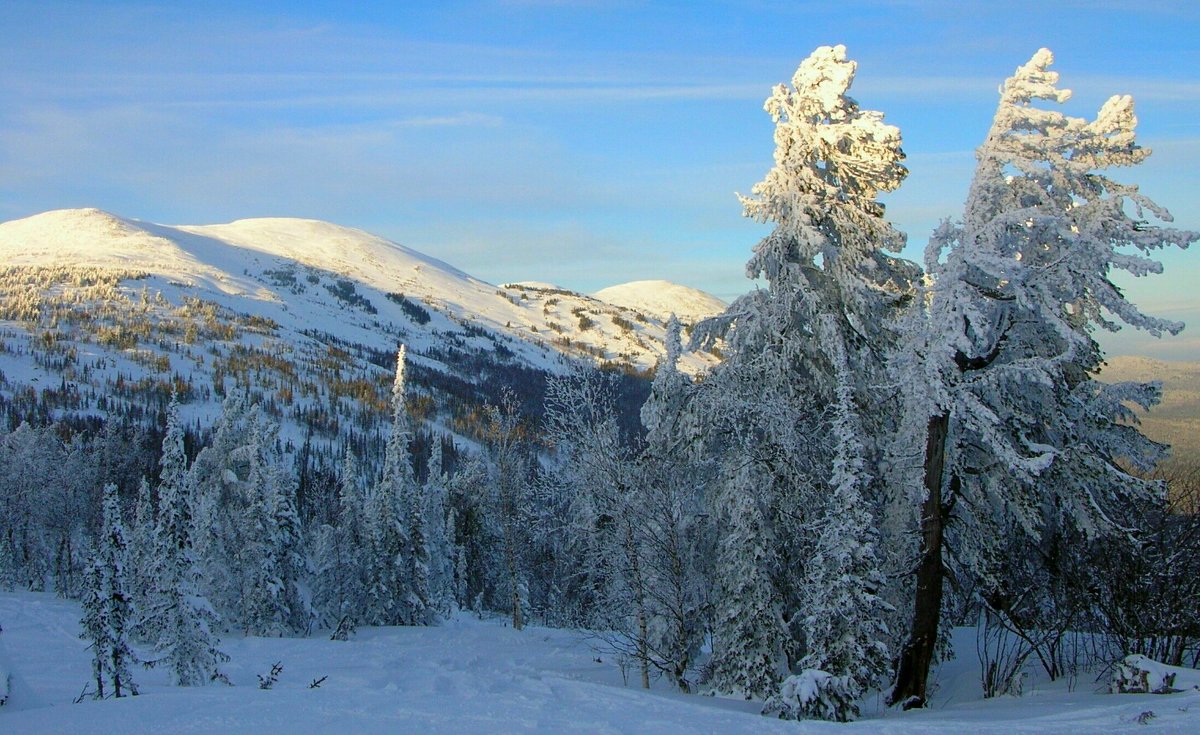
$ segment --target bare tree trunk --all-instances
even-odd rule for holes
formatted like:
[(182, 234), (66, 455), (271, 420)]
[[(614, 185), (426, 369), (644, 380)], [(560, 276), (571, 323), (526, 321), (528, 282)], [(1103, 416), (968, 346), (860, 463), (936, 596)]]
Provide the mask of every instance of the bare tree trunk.
[(650, 689), (649, 672), (649, 639), (644, 582), (642, 578), (639, 555), (634, 537), (632, 524), (629, 518), (625, 518), (626, 535), (625, 542), (626, 553), (629, 561), (637, 609), (638, 640), (637, 645), (642, 687), (646, 689)]
[(505, 553), (507, 571), (511, 587), (512, 601), (512, 623), (514, 630), (522, 630), (524, 626), (520, 584), (520, 576), (517, 562), (514, 536), (515, 532), (513, 516), (516, 512), (507, 501), (504, 505)]
[(949, 413), (945, 412), (929, 418), (924, 465), (924, 483), (927, 495), (922, 507), (921, 523), (922, 541), (921, 555), (917, 571), (917, 581), (910, 637), (900, 656), (895, 684), (887, 699), (889, 706), (900, 704), (905, 709), (924, 707), (927, 702), (927, 681), (937, 642), (944, 583), (942, 556), (944, 522), (941, 490), (944, 476), (945, 452), (949, 426)]
[(685, 677), (690, 658), (687, 633), (688, 624), (684, 575), (684, 566), (680, 551), (680, 542), (674, 526), (671, 525), (669, 551), (671, 576), (673, 613), (675, 629), (675, 647), (672, 652), (671, 673), (675, 685), (684, 693), (691, 693), (691, 688)]

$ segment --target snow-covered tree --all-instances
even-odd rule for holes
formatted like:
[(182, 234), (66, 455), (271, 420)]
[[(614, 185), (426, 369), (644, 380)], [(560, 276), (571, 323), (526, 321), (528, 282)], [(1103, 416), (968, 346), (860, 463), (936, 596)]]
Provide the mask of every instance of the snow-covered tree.
[(133, 605), (126, 578), (128, 548), (116, 484), (107, 484), (103, 493), (103, 522), (100, 536), (97, 541), (94, 560), (89, 569), (86, 589), (83, 602), (82, 638), (91, 642), (93, 657), (93, 674), (96, 684), (96, 699), (105, 698), (107, 683), (114, 698), (138, 693), (130, 671), (130, 664), (138, 660), (128, 641), (133, 621)]
[(324, 615), (324, 623), (333, 627), (344, 636), (353, 632), (362, 620), (367, 602), (367, 571), (365, 567), (364, 546), (367, 541), (362, 480), (356, 456), (347, 448), (339, 476), (338, 509), (334, 524), (321, 527), (317, 544), (315, 605)]
[(454, 550), (454, 594), (458, 608), (482, 613), (485, 600), (494, 599), (502, 564), (496, 561), (499, 546), (499, 534), (492, 512), (492, 487), (487, 469), (481, 457), (467, 454), (461, 460), (453, 475), (449, 477), (447, 489), (454, 522), (452, 535)]
[(159, 510), (156, 531), (159, 557), (144, 628), (156, 636), (154, 665), (167, 666), (173, 684), (184, 686), (202, 685), (224, 677), (219, 667), (229, 657), (220, 651), (217, 630), (220, 618), (201, 590), (202, 579), (195, 557), (193, 542), (195, 535), (192, 511), (192, 483), (188, 471), (178, 402), (173, 398), (168, 409), (166, 432), (164, 436), (159, 489)]
[(392, 390), (392, 434), (402, 437), (404, 474), (401, 478), (400, 502), (408, 539), (407, 557), (409, 585), (409, 625), (426, 626), (438, 621), (437, 610), (430, 587), (430, 534), (427, 524), (428, 501), (426, 495), (427, 486), (416, 481), (408, 456), (408, 442), (412, 432), (412, 425), (408, 417), (406, 386), (404, 379), (404, 346), (396, 357), (396, 381)]
[(131, 530), (129, 548), (129, 589), (136, 609), (143, 611), (149, 607), (149, 596), (158, 552), (155, 533), (156, 524), (151, 487), (144, 474), (140, 479), (135, 500), (133, 526)]
[(1047, 519), (1064, 520), (1090, 535), (1124, 527), (1115, 511), (1126, 504), (1153, 501), (1154, 487), (1126, 473), (1115, 460), (1120, 456), (1137, 468), (1152, 465), (1159, 451), (1126, 422), (1131, 416), (1121, 402), (1153, 403), (1157, 392), (1152, 386), (1103, 385), (1092, 379), (1102, 362), (1094, 330), (1115, 330), (1121, 323), (1156, 334), (1179, 332), (1183, 325), (1142, 314), (1110, 279), (1113, 269), (1141, 276), (1162, 270), (1147, 254), (1167, 246), (1185, 247), (1199, 235), (1150, 223), (1150, 217), (1169, 223), (1171, 216), (1130, 185), (1110, 179), (1105, 169), (1137, 165), (1150, 153), (1135, 143), (1133, 104), (1128, 96), (1111, 97), (1092, 122), (1039, 106), (1039, 102), (1065, 103), (1071, 93), (1058, 89), (1050, 52), (1043, 48), (1005, 82), (992, 128), (977, 153), (978, 163), (961, 223), (944, 223), (931, 239), (926, 259), (932, 285), (909, 322), (909, 349), (894, 360), (916, 421), (908, 455), (923, 457), (920, 485), (913, 485), (922, 536), (910, 630), (890, 700), (908, 706), (924, 704), (927, 677), (938, 635), (947, 541), (954, 541), (958, 571), (993, 589), (997, 541), (1014, 531), (1036, 540)]
[(257, 435), (256, 422), (260, 414), (243, 391), (234, 390), (227, 395), (207, 446), (199, 451), (189, 473), (194, 500), (195, 534), (193, 545), (203, 584), (202, 592), (229, 627), (244, 626), (246, 574), (249, 570), (244, 563), (245, 552), (258, 538), (252, 538), (248, 509), (251, 501), (250, 480), (252, 461), (257, 452), (254, 440)]
[(711, 598), (709, 587), (713, 553), (712, 527), (703, 496), (710, 480), (710, 464), (699, 458), (699, 427), (694, 414), (687, 409), (696, 392), (692, 380), (677, 369), (681, 349), (679, 320), (673, 315), (668, 320), (664, 354), (657, 367), (648, 398), (641, 410), (641, 419), (646, 431), (645, 443), (637, 459), (641, 476), (634, 507), (638, 512), (637, 528), (646, 579), (649, 625), (648, 649), (652, 664), (683, 692), (692, 691), (689, 671), (701, 649)]
[(300, 522), (295, 507), (295, 479), (285, 466), (273, 441), (278, 428), (255, 411), (249, 478), (246, 489), (248, 496), (247, 520), (249, 531), (242, 555), (244, 626), (247, 634), (276, 635), (307, 632), (312, 616), (306, 589), (308, 564), (302, 549)]
[(453, 546), (455, 519), (449, 501), (449, 479), (444, 471), (444, 455), (442, 443), (436, 440), (431, 452), (427, 479), (423, 494), (423, 508), (429, 557), (429, 584), (431, 604), (437, 616), (443, 618), (448, 617), (454, 605), (455, 553)]
[(49, 505), (46, 501), (47, 494), (61, 482), (62, 444), (51, 432), (40, 430), (23, 421), (17, 428), (0, 439), (0, 462), (11, 470), (0, 474), (0, 532), (0, 543), (4, 548), (0, 561), (7, 560), (7, 570), (0, 571), (10, 585), (37, 591), (45, 589), (51, 575), (54, 545), (48, 527)]
[(382, 475), (367, 503), (367, 516), (371, 553), (374, 559), (369, 566), (372, 574), (368, 587), (371, 621), (376, 624), (426, 625), (436, 621), (429, 592), (428, 558), (420, 489), (414, 475), (408, 452), (411, 430), (406, 404), (405, 366), (406, 350), (402, 345), (397, 354), (397, 365), (392, 394), (392, 424), (386, 448)]
[[(717, 453), (726, 452), (715, 516), (723, 521), (716, 572), (719, 584), (714, 617), (714, 686), (750, 696), (766, 695), (806, 647), (826, 645), (827, 640), (804, 641), (806, 635), (825, 635), (823, 624), (801, 625), (800, 621), (831, 594), (809, 567), (823, 541), (813, 530), (846, 520), (841, 502), (858, 502), (867, 516), (841, 527), (860, 536), (843, 542), (858, 551), (843, 570), (859, 577), (845, 586), (871, 607), (879, 602), (870, 592), (878, 574), (871, 538), (876, 479), (863, 469), (878, 463), (884, 438), (894, 429), (895, 411), (881, 397), (884, 354), (896, 336), (888, 329), (890, 318), (903, 305), (916, 269), (884, 252), (901, 248), (905, 237), (886, 220), (878, 194), (896, 189), (906, 176), (899, 130), (884, 123), (882, 113), (863, 109), (847, 94), (857, 69), (841, 46), (819, 48), (798, 66), (790, 87), (778, 84), (764, 106), (775, 123), (775, 165), (742, 201), (745, 215), (776, 226), (755, 248), (746, 270), (750, 278), (764, 277), (768, 285), (735, 301), (725, 315), (700, 326), (693, 340), (725, 335), (728, 357), (702, 385), (701, 414), (713, 417), (706, 432)], [(878, 646), (886, 645), (869, 614), (846, 622), (841, 632), (861, 644), (847, 648), (871, 659), (851, 661), (841, 654), (834, 656), (857, 680), (864, 670), (878, 677)], [(757, 600), (735, 593), (735, 587), (752, 584)], [(760, 538), (740, 546), (729, 541), (731, 535)], [(854, 425), (855, 441), (847, 441), (842, 425)]]
[(848, 364), (835, 339), (829, 343), (835, 368), (840, 374), (833, 411), (833, 433), (837, 443), (830, 488), (813, 555), (807, 565), (803, 619), (807, 655), (798, 663), (800, 681), (783, 685), (780, 696), (786, 698), (786, 691), (813, 688), (812, 697), (776, 711), (780, 717), (817, 718), (847, 721), (858, 717), (857, 699), (871, 687), (879, 685), (890, 672), (889, 632), (884, 621), (889, 608), (877, 594), (883, 583), (875, 553), (872, 517), (864, 502), (862, 489), (868, 481), (861, 441), (862, 429), (852, 405), (852, 378), (848, 373)]
[(521, 630), (528, 620), (529, 610), (528, 570), (525, 555), (527, 538), (525, 524), (529, 491), (529, 449), (514, 396), (506, 392), (500, 404), (487, 406), (486, 441), (491, 462), (489, 479), (491, 515), (498, 529), (502, 558), (502, 571), (495, 575), (503, 584), (505, 600), (502, 608), (511, 615), (513, 629)]
[[(716, 504), (721, 512), (721, 527), (714, 573), (713, 649), (708, 686), (712, 691), (747, 698), (766, 698), (775, 692), (788, 671), (786, 651), (788, 632), (783, 616), (781, 595), (773, 580), (780, 567), (773, 527), (768, 523), (759, 479), (754, 475), (752, 462), (744, 461), (732, 481), (728, 479), (720, 486)], [(735, 455), (745, 459), (745, 455), (735, 451)]]

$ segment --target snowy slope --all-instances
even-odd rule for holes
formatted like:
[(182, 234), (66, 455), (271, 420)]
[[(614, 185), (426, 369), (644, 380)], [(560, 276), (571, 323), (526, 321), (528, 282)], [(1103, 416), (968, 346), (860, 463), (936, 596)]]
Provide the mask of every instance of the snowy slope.
[[(89, 679), (89, 652), (78, 637), (80, 606), (45, 593), (0, 592), (0, 616), (11, 656), (31, 692), (21, 707), (0, 707), (0, 733), (237, 733), (303, 735), (310, 733), (730, 733), (800, 734), (805, 733), (993, 733), (997, 735), (1119, 733), (1194, 733), (1200, 730), (1200, 692), (1165, 695), (1112, 695), (1094, 692), (1089, 680), (1070, 692), (1065, 684), (1027, 686), (1026, 696), (980, 700), (972, 630), (959, 630), (955, 641), (961, 657), (934, 673), (939, 686), (929, 711), (903, 713), (885, 710), (872, 701), (864, 707), (864, 719), (854, 723), (786, 722), (759, 717), (756, 703), (669, 692), (660, 682), (650, 693), (624, 684), (615, 658), (592, 649), (587, 638), (577, 632), (531, 627), (518, 633), (496, 621), (461, 616), (434, 628), (364, 628), (348, 642), (332, 642), (324, 634), (305, 639), (226, 638), (222, 646), (232, 659), (223, 669), (235, 686), (167, 687), (165, 672), (136, 670), (141, 697), (71, 704)], [(284, 667), (275, 688), (259, 690), (256, 679), (278, 661)], [(1154, 713), (1143, 726), (1137, 719), (1145, 712)], [(319, 677), (327, 677), (318, 689), (308, 686)]]
[[(95, 209), (55, 211), (0, 224), (0, 399), (35, 401), (82, 414), (160, 408), (172, 389), (181, 392), (190, 420), (212, 421), (227, 390), (243, 386), (278, 419), (290, 438), (310, 436), (334, 445), (348, 427), (374, 433), (386, 412), (397, 345), (407, 344), (415, 391), (428, 401), (424, 420), (451, 434), (470, 433), (482, 401), (494, 402), (505, 385), (527, 390), (532, 400), (542, 373), (561, 373), (582, 362), (611, 365), (633, 374), (653, 368), (662, 355), (665, 323), (653, 314), (610, 304), (545, 283), (491, 285), (439, 260), (362, 231), (313, 220), (275, 218), (242, 220), (222, 225), (166, 226), (129, 219)], [(699, 374), (717, 363), (713, 354), (691, 352), (680, 361), (682, 370)]]
[(703, 291), (663, 280), (641, 280), (612, 286), (593, 293), (596, 299), (615, 305), (647, 313), (666, 320), (673, 313), (684, 323), (691, 324), (723, 312), (728, 304)]
[[(55, 211), (0, 224), (0, 259), (7, 265), (61, 265), (139, 270), (209, 292), (221, 303), (242, 312), (257, 313), (276, 318), (305, 300), (299, 292), (287, 293), (279, 274), (287, 269), (317, 269), (367, 288), (367, 298), (383, 318), (390, 316), (385, 294), (401, 294), (446, 314), (453, 321), (472, 323), (514, 337), (533, 347), (520, 350), (528, 360), (552, 370), (565, 364), (545, 357), (546, 352), (616, 362), (643, 369), (653, 366), (661, 353), (662, 325), (653, 313), (610, 305), (580, 294), (534, 285), (502, 288), (483, 282), (439, 260), (362, 231), (313, 220), (275, 218), (242, 220), (220, 225), (170, 227), (128, 219), (94, 209)], [(682, 367), (695, 373), (714, 363), (706, 356), (690, 356)], [(328, 323), (327, 315), (306, 313), (302, 307), (293, 323)], [(580, 316), (588, 316), (592, 324), (580, 328)], [(372, 328), (379, 319), (366, 320), (365, 326)], [(620, 327), (621, 319), (630, 323), (629, 329)]]

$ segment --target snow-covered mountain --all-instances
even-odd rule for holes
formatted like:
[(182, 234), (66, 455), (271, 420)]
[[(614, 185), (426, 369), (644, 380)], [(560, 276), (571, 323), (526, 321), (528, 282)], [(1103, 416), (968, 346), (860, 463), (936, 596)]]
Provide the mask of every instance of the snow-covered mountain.
[[(253, 219), (218, 225), (165, 227), (93, 209), (57, 210), (0, 225), (0, 399), (19, 401), (25, 389), (51, 390), (55, 406), (79, 411), (137, 404), (176, 388), (193, 404), (213, 406), (234, 385), (246, 386), (277, 416), (336, 434), (338, 425), (349, 420), (368, 430), (386, 405), (396, 347), (406, 343), (417, 389), (425, 393), (428, 418), (455, 432), (471, 408), (503, 385), (537, 380), (536, 375), (560, 372), (579, 360), (612, 365), (632, 374), (654, 367), (663, 350), (664, 324), (657, 311), (616, 305), (546, 284), (491, 285), (441, 261), (363, 231), (308, 219)], [(716, 357), (701, 353), (684, 356), (682, 369), (696, 374), (716, 363)]]
[(673, 312), (683, 323), (690, 324), (723, 312), (727, 306), (725, 302), (703, 291), (663, 280), (640, 280), (608, 287), (592, 294), (596, 299), (614, 305), (639, 311), (666, 320)]

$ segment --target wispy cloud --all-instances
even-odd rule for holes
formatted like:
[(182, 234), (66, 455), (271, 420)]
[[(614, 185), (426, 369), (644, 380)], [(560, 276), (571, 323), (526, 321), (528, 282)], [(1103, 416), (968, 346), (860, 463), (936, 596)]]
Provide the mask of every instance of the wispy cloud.
[(465, 127), (498, 127), (504, 123), (504, 119), (500, 116), (474, 113), (458, 113), (458, 114), (439, 116), (403, 118), (390, 123), (391, 127), (408, 128)]

